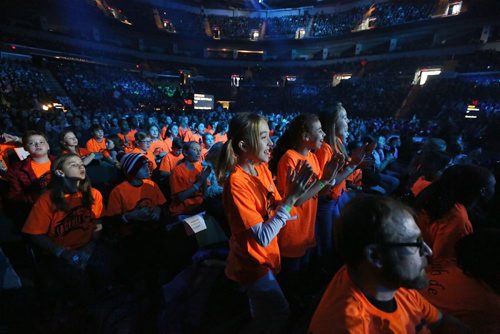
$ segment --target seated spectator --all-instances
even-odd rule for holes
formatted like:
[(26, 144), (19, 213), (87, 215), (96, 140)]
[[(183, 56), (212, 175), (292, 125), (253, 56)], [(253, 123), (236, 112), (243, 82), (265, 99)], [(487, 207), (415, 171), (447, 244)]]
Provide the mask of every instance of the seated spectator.
[[(111, 218), (112, 225), (117, 228), (114, 232), (119, 239), (118, 245), (128, 264), (127, 275), (136, 275), (143, 272), (147, 273), (147, 280), (154, 280), (156, 268), (163, 260), (165, 253), (162, 246), (164, 242), (161, 227), (162, 208), (166, 202), (166, 200), (157, 184), (150, 180), (149, 161), (143, 154), (129, 153), (123, 155), (120, 160), (121, 169), (126, 179), (111, 191), (105, 215)], [(148, 282), (153, 286), (157, 283), (153, 281)]]
[(420, 192), (426, 188), (441, 176), (444, 170), (448, 167), (451, 162), (451, 158), (446, 153), (438, 151), (439, 152), (430, 151), (428, 152), (423, 152), (417, 156), (418, 161), (411, 162), (414, 169), (409, 171), (410, 182), (410, 190), (415, 199), (420, 193)]
[(191, 140), (196, 142), (200, 144), (201, 146), (202, 142), (202, 137), (205, 132), (205, 127), (203, 123), (198, 123), (195, 128), (191, 135)]
[(6, 179), (9, 184), (9, 190), (7, 194), (7, 198), (10, 202), (8, 210), (12, 218), (18, 223), (22, 224), (28, 214), (31, 207), (41, 194), (46, 190), (51, 178), (50, 168), (52, 162), (56, 157), (49, 155), (49, 145), (47, 141), (47, 137), (41, 132), (29, 130), (22, 137), (23, 148), (30, 154), (25, 160), (15, 163), (7, 172)]
[(170, 176), (173, 170), (177, 165), (184, 157), (182, 153), (183, 153), (183, 143), (181, 139), (177, 137), (173, 139), (172, 144), (172, 149), (162, 160), (159, 167), (160, 175), (165, 176)]
[(435, 261), (428, 267), (427, 272), (430, 283), (427, 288), (420, 291), (427, 300), (440, 309), (458, 318), (477, 333), (491, 334), (500, 332), (500, 286), (498, 278), (500, 274), (500, 261), (490, 259), (500, 259), (500, 231), (488, 229), (477, 231), (463, 238), (457, 242), (457, 258)]
[(121, 139), (118, 135), (110, 135), (106, 140), (106, 152), (109, 153), (111, 159), (114, 161), (115, 165), (119, 165), (118, 157), (119, 155), (124, 153), (125, 148), (124, 147), (123, 141)]
[(92, 137), (87, 141), (86, 146), (87, 151), (94, 153), (95, 159), (100, 160), (107, 156), (106, 147), (106, 140), (104, 136), (104, 131), (100, 125), (96, 125), (92, 127)]
[(466, 329), (457, 319), (442, 313), (423, 298), (415, 289), (424, 288), (427, 284), (425, 269), (427, 265), (427, 257), (432, 255), (431, 249), (420, 237), (420, 231), (414, 220), (410, 209), (391, 199), (372, 196), (363, 196), (352, 200), (347, 204), (335, 229), (336, 243), (346, 263), (337, 273), (328, 286), (314, 314), (308, 331), (315, 334), (328, 333), (380, 333), (384, 332), (403, 333), (426, 332), (443, 330), (452, 333), (467, 333)]
[(71, 153), (77, 155), (82, 158), (84, 165), (86, 166), (92, 162), (95, 156), (95, 153), (89, 151), (85, 148), (80, 148), (78, 145), (78, 139), (72, 130), (66, 130), (61, 133), (60, 138), (60, 143), (62, 150), (62, 154), (67, 154)]
[(211, 172), (211, 166), (204, 168), (201, 164), (201, 148), (199, 144), (195, 142), (186, 142), (183, 147), (183, 151), (184, 157), (172, 171), (169, 182), (170, 186), (172, 201), (170, 204), (170, 212), (172, 216), (183, 215), (190, 215), (202, 211), (203, 195), (206, 189), (207, 185), (206, 181)]
[(144, 155), (135, 153), (126, 153), (120, 160), (121, 168), (126, 180), (121, 183), (113, 189), (110, 195), (105, 215), (110, 217), (117, 216), (121, 219), (122, 226), (132, 226), (131, 224), (135, 223), (159, 221), (161, 212), (160, 206), (166, 203), (166, 200), (156, 184), (149, 179), (149, 161)]
[[(100, 255), (95, 253), (96, 244), (103, 226), (98, 222), (103, 210), (103, 202), (101, 194), (96, 189), (92, 188), (85, 171), (85, 166), (80, 157), (74, 154), (65, 154), (53, 162), (51, 169), (52, 176), (50, 190), (44, 193), (34, 204), (22, 230), (25, 234), (29, 234), (32, 242), (42, 250), (42, 260), (44, 264), (39, 266), (40, 270), (48, 272), (57, 287), (77, 293), (84, 299), (88, 293), (80, 284), (85, 284), (82, 273), (88, 269), (101, 271), (107, 271), (106, 267), (98, 263)], [(99, 282), (104, 286), (108, 283)]]
[(202, 160), (204, 160), (205, 159), (208, 152), (214, 144), (214, 137), (211, 133), (207, 132), (202, 135)]
[(149, 136), (144, 132), (140, 131), (135, 133), (134, 138), (135, 148), (128, 153), (137, 153), (142, 154), (146, 156), (150, 163), (150, 169), (152, 173), (157, 167), (156, 160), (154, 155), (150, 149), (151, 143), (152, 142)]
[(377, 147), (373, 150), (372, 155), (373, 163), (370, 168), (363, 168), (363, 175), (367, 185), (372, 189), (380, 189), (380, 193), (388, 195), (394, 192), (399, 185), (400, 182), (398, 178), (383, 172), (390, 162), (394, 161), (394, 158), (390, 154), (386, 157), (383, 151), (383, 145), (385, 145), (385, 139), (382, 135), (383, 140), (379, 137), (380, 141), (376, 141), (372, 136), (367, 136), (364, 140), (365, 143), (375, 143)]
[(225, 122), (219, 122), (216, 127), (216, 129), (214, 133), (214, 141), (215, 143), (220, 142), (224, 143), (226, 142), (228, 138), (227, 139), (228, 124)]
[(174, 138), (179, 137), (179, 129), (176, 123), (172, 123), (166, 128), (165, 132), (164, 141), (168, 149), (167, 153), (168, 151), (169, 153), (172, 149), (172, 142)]
[(125, 119), (121, 119), (119, 122), (120, 129), (120, 133), (118, 133), (118, 135), (123, 142), (125, 147), (125, 151), (128, 153), (129, 151), (133, 150), (134, 146), (135, 137), (134, 136), (136, 131), (132, 131), (130, 128), (128, 121)]
[(472, 165), (456, 165), (446, 169), (440, 179), (429, 186), (416, 198), (415, 204), (418, 214), (417, 222), (422, 232), (422, 238), (433, 248), (433, 260), (456, 257), (455, 250), (456, 242), (465, 236), (472, 233), (474, 229), (469, 219), (468, 211), (482, 199), (487, 201), (494, 196), (496, 180), (492, 173), (485, 168)]
[(155, 157), (155, 161), (159, 161), (171, 150), (162, 138), (161, 140), (159, 130), (157, 125), (151, 125), (148, 129), (148, 133), (151, 140), (151, 145), (149, 150), (152, 152)]

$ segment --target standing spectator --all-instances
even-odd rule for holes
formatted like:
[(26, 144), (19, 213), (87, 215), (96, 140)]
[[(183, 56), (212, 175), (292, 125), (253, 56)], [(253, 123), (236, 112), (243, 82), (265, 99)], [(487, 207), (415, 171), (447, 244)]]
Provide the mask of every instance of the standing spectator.
[(306, 164), (291, 177), (286, 196), (282, 199), (274, 183), (272, 175), (267, 166), (272, 145), (266, 120), (256, 114), (242, 113), (232, 118), (229, 133), (229, 138), (224, 147), (218, 176), (229, 174), (223, 193), (223, 201), (231, 232), (230, 249), (225, 273), (228, 277), (245, 287), (249, 300), (252, 319), (251, 330), (257, 332), (277, 332), (285, 326), (289, 313), (289, 305), (275, 277), (280, 269), (280, 254), (276, 236), (289, 219), (292, 207), (314, 182), (308, 186), (313, 172)]

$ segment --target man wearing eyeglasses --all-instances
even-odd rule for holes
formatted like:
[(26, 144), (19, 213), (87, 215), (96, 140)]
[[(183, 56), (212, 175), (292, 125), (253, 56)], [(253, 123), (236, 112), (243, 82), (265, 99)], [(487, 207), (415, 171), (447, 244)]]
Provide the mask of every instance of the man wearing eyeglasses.
[(336, 244), (345, 262), (345, 266), (339, 270), (330, 283), (312, 319), (309, 330), (311, 334), (334, 333), (465, 333), (469, 332), (457, 319), (443, 314), (423, 298), (415, 289), (421, 289), (427, 285), (426, 269), (428, 257), (432, 255), (432, 250), (421, 238), (421, 232), (416, 224), (410, 209), (398, 202), (389, 198), (369, 196), (353, 199), (344, 209), (340, 220), (336, 223), (335, 232)]

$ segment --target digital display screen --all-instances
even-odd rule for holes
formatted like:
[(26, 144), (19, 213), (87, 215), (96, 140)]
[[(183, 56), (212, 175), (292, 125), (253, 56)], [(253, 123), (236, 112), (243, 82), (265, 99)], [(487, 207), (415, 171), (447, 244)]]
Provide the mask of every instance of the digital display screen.
[(214, 104), (214, 97), (213, 95), (199, 94), (194, 94), (194, 109), (201, 110), (213, 110)]
[(480, 109), (478, 105), (479, 104), (478, 101), (474, 100), (467, 104), (466, 112), (465, 114), (465, 118), (470, 119), (477, 119), (479, 115)]

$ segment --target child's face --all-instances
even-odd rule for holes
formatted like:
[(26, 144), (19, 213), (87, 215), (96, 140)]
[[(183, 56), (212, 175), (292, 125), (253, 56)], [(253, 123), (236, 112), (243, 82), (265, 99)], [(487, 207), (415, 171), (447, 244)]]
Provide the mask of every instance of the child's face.
[(175, 156), (180, 156), (178, 155), (182, 154), (182, 148), (176, 148), (172, 147), (172, 149), (171, 153)]
[(95, 130), (94, 129), (93, 134), (96, 139), (102, 139), (104, 137), (104, 133), (102, 129), (97, 129), (99, 130)]
[(194, 144), (190, 146), (187, 151), (184, 152), (184, 154), (187, 160), (191, 162), (196, 162), (200, 160), (201, 156), (201, 148), (199, 144)]
[(150, 174), (148, 163), (144, 163), (143, 165), (138, 171), (136, 175), (137, 178), (141, 179), (145, 179), (149, 178)]

